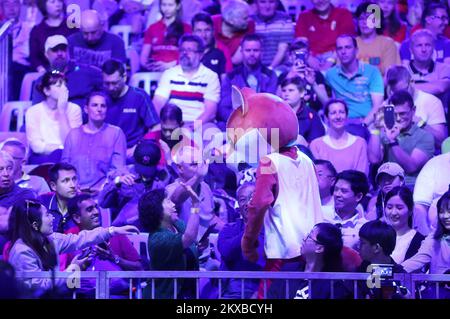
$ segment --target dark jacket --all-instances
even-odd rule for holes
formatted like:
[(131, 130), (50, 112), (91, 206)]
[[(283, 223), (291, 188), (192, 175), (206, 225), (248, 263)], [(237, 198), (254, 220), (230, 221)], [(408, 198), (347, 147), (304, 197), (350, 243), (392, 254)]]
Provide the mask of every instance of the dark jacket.
[[(268, 299), (331, 299), (331, 291), (330, 280), (311, 280), (311, 292), (309, 289), (308, 280), (298, 279), (294, 279), (288, 280), (289, 287), (288, 288), (288, 296), (286, 296), (286, 280), (282, 279), (273, 281), (268, 292)], [(347, 284), (342, 280), (334, 280), (333, 284), (334, 292), (333, 299), (348, 299), (352, 298), (352, 292), (348, 283)], [(281, 271), (294, 272), (303, 272), (305, 268), (305, 262), (291, 262), (282, 266)]]
[(231, 96), (232, 90), (232, 84), (240, 88), (247, 87), (251, 87), (247, 81), (247, 79), (250, 73), (254, 75), (258, 81), (257, 90), (256, 88), (257, 93), (269, 93), (276, 94), (277, 88), (277, 77), (275, 72), (262, 65), (257, 69), (251, 72), (246, 66), (240, 65), (231, 72), (226, 75), (222, 83), (221, 92), (221, 98), (217, 113), (217, 120), (219, 121), (226, 122), (233, 109)]

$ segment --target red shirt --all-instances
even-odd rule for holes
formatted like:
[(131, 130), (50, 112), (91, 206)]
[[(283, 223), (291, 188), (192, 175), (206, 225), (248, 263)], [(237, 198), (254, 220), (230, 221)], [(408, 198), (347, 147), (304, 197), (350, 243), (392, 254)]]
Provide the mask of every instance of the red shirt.
[(306, 37), (309, 41), (311, 52), (315, 55), (335, 50), (336, 40), (339, 35), (346, 34), (355, 35), (355, 27), (353, 23), (353, 18), (351, 12), (346, 9), (332, 7), (327, 19), (321, 19), (314, 9), (305, 11), (299, 15), (296, 25), (295, 34), (296, 38), (301, 37)]
[[(167, 31), (167, 27), (161, 18), (161, 20), (149, 26), (145, 33), (144, 38), (144, 44), (151, 44), (151, 52), (150, 57), (157, 61), (168, 62), (177, 61), (179, 57), (178, 44), (176, 40), (172, 39), (166, 40), (165, 37)], [(191, 29), (190, 25), (183, 23), (184, 33), (190, 33)]]
[[(411, 29), (410, 33), (411, 35), (416, 31), (424, 28), (422, 26), (421, 24), (416, 24), (418, 25), (413, 26)], [(450, 27), (448, 24), (445, 29), (443, 35), (444, 33), (444, 36), (450, 39)]]
[[(214, 32), (214, 36), (216, 40), (217, 48), (221, 49), (225, 52), (222, 47), (227, 47), (231, 58), (233, 56), (239, 47), (242, 39), (248, 32), (250, 34), (255, 32), (255, 25), (254, 21), (250, 20), (246, 31), (239, 32), (232, 37), (231, 38), (227, 37), (222, 34), (222, 24), (223, 20), (221, 15), (216, 15), (212, 16)], [(228, 61), (228, 57), (226, 56), (226, 57)]]
[(406, 38), (407, 27), (406, 26), (404, 23), (401, 23), (401, 26), (394, 35), (390, 35), (388, 30), (386, 27), (384, 30), (383, 35), (392, 38), (395, 42), (400, 43), (402, 43)]

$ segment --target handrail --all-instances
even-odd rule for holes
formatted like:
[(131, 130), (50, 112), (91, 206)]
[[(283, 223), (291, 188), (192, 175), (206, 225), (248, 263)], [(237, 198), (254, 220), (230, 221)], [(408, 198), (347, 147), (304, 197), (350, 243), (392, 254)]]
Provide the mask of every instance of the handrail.
[[(369, 273), (333, 273), (319, 272), (313, 273), (297, 272), (235, 271), (85, 271), (74, 274), (73, 272), (56, 272), (54, 273), (42, 272), (17, 272), (16, 277), (21, 279), (38, 278), (68, 278), (91, 278), (96, 280), (96, 298), (103, 299), (109, 298), (109, 280), (115, 278), (130, 279), (130, 297), (131, 295), (131, 279), (151, 279), (169, 278), (174, 280), (192, 278), (197, 280), (201, 278), (218, 279), (261, 279), (265, 280), (270, 279), (295, 280), (297, 279), (314, 280), (349, 280), (358, 281), (366, 281), (369, 277)], [(414, 297), (414, 293), (417, 282), (427, 281), (436, 283), (437, 298), (439, 298), (437, 287), (438, 282), (450, 282), (450, 274), (413, 274), (402, 273), (395, 274), (393, 279), (400, 282), (407, 287)], [(152, 287), (155, 282), (152, 280)]]
[(13, 20), (8, 20), (10, 21), (7, 21), (0, 26), (0, 41), (4, 36), (8, 35), (8, 32), (10, 28), (11, 28), (13, 24)]
[(0, 113), (4, 104), (8, 101), (9, 95), (10, 83), (8, 82), (9, 78), (9, 68), (11, 56), (10, 43), (9, 31), (13, 25), (14, 20), (10, 20), (3, 23), (0, 27)]

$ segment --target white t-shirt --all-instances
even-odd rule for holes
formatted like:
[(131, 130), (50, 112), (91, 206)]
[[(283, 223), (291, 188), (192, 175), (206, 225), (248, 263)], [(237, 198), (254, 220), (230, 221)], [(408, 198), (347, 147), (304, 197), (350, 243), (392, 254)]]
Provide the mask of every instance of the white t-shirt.
[[(52, 144), (60, 145), (61, 150), (63, 148), (66, 136), (61, 136), (60, 131), (60, 123), (49, 116), (51, 111), (45, 106), (45, 102), (41, 102), (32, 106), (27, 110), (25, 115), (26, 121), (26, 131), (27, 139), (31, 148), (35, 153), (42, 154), (47, 154), (51, 153), (51, 149), (48, 147)], [(66, 112), (68, 119), (70, 129), (77, 128), (82, 125), (82, 118), (81, 109), (78, 105), (71, 102), (68, 103)]]
[(191, 122), (197, 119), (205, 110), (204, 100), (218, 103), (220, 99), (220, 82), (217, 74), (200, 63), (198, 70), (192, 77), (188, 78), (183, 71), (180, 65), (176, 66), (164, 71), (159, 81), (155, 95), (168, 99), (168, 103), (174, 104), (180, 107), (183, 113), (183, 121)]
[(446, 120), (444, 110), (442, 103), (440, 99), (433, 95), (417, 89), (416, 88), (414, 96), (414, 103), (416, 107), (415, 115), (423, 120), (427, 122), (428, 125), (445, 124)]
[(416, 203), (425, 205), (430, 207), (428, 214), (428, 219), (433, 229), (437, 224), (437, 212), (436, 205), (439, 198), (448, 190), (450, 182), (450, 153), (446, 153), (430, 159), (424, 166), (418, 175), (414, 189), (414, 202)]
[(401, 263), (405, 260), (405, 256), (408, 249), (412, 240), (416, 233), (416, 231), (412, 229), (411, 230), (402, 235), (401, 236), (397, 235), (396, 240), (396, 245), (394, 250), (391, 255), (391, 256), (397, 264)]

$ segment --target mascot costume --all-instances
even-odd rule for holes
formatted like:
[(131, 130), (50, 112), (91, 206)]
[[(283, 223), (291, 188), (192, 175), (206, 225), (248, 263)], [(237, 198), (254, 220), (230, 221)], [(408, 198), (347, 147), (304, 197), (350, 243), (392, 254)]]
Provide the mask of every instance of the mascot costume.
[(295, 146), (299, 131), (297, 118), (292, 108), (277, 96), (266, 93), (256, 93), (248, 88), (239, 89), (234, 86), (232, 92), (233, 111), (227, 122), (227, 135), (232, 148), (227, 159), (228, 164), (234, 166), (244, 162), (248, 165), (257, 167), (255, 192), (248, 208), (248, 220), (241, 244), (244, 257), (254, 263), (257, 259), (258, 234), (264, 224), (265, 240), (264, 249), (267, 260), (265, 270), (270, 271), (277, 271), (288, 260), (300, 256), (300, 249), (302, 241), (316, 224), (323, 221), (318, 183), (313, 163), (307, 156), (298, 150)]

